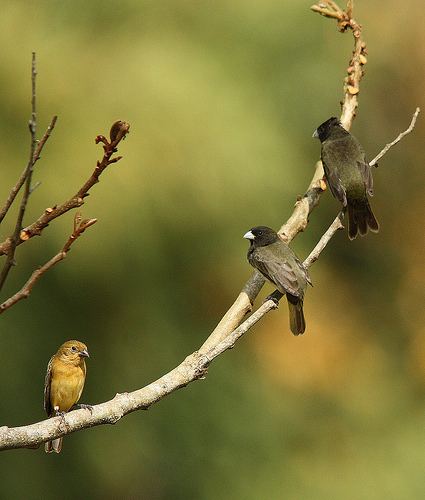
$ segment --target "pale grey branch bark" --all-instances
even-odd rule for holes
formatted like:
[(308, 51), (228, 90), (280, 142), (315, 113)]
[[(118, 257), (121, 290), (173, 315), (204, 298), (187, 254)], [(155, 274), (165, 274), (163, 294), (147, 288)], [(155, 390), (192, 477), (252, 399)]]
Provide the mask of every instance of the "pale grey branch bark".
[[(129, 413), (139, 410), (146, 410), (152, 405), (166, 396), (196, 380), (205, 378), (209, 366), (213, 360), (235, 345), (235, 343), (269, 312), (277, 307), (276, 303), (271, 300), (266, 300), (249, 318), (218, 341), (214, 331), (203, 345), (203, 348), (191, 354), (174, 369), (157, 380), (141, 389), (128, 393), (117, 394), (112, 400), (93, 406), (92, 412), (85, 409), (72, 411), (64, 416), (51, 418), (34, 424), (20, 427), (0, 427), (0, 450), (19, 448), (34, 448), (46, 441), (83, 429), (105, 424), (113, 424)], [(309, 267), (315, 262), (334, 234), (343, 227), (341, 221), (341, 213), (335, 219), (304, 262), (305, 267)], [(253, 296), (256, 291), (255, 279), (245, 285), (245, 294)], [(227, 321), (230, 316), (229, 311), (223, 318), (223, 322)], [(376, 158), (382, 157), (389, 148), (383, 154), (379, 154), (372, 162), (376, 162)]]
[[(223, 317), (218, 325), (198, 351), (194, 352), (175, 368), (155, 381), (141, 389), (128, 393), (117, 394), (114, 398), (104, 403), (93, 406), (92, 411), (84, 409), (73, 411), (62, 417), (56, 417), (26, 426), (10, 428), (5, 426), (0, 428), (0, 450), (19, 448), (34, 448), (46, 441), (83, 429), (104, 424), (114, 424), (124, 416), (134, 411), (145, 410), (168, 395), (196, 380), (205, 378), (209, 366), (213, 360), (234, 346), (236, 342), (270, 311), (278, 306), (271, 299), (264, 302), (250, 317), (240, 324), (245, 315), (251, 310), (253, 302), (264, 284), (264, 279), (258, 272), (254, 272), (245, 285), (235, 302)], [(279, 231), (280, 236), (288, 242), (307, 226), (309, 215), (316, 205), (325, 187), (321, 162), (317, 162), (312, 180), (304, 196), (296, 202), (292, 215)], [(340, 213), (322, 237), (303, 264), (308, 267), (314, 263), (337, 230), (342, 227)], [(349, 128), (355, 113), (358, 91), (354, 92), (345, 86), (345, 100), (343, 105), (344, 127)], [(356, 47), (360, 34), (355, 30), (359, 25), (353, 21)], [(346, 11), (352, 13), (352, 4), (349, 0)], [(348, 20), (346, 15), (338, 19), (339, 24)], [(399, 141), (408, 131), (399, 136), (391, 145)], [(383, 156), (391, 146), (387, 147), (377, 157)], [(328, 6), (336, 6), (334, 2), (327, 1)], [(370, 163), (377, 162), (376, 158)]]
[(309, 268), (313, 263), (317, 261), (321, 253), (335, 233), (340, 229), (343, 229), (344, 227), (342, 223), (343, 215), (341, 211), (337, 216), (309, 255), (303, 263), (306, 268)]
[(395, 145), (404, 137), (408, 134), (412, 132), (415, 126), (417, 118), (420, 112), (420, 108), (417, 107), (413, 115), (409, 126), (406, 130), (402, 132), (391, 142), (386, 144), (386, 145), (381, 151), (369, 164), (371, 166), (375, 166), (382, 157)]
[[(348, 2), (346, 12), (331, 0), (326, 0), (311, 8), (315, 11), (337, 20), (337, 27), (342, 33), (350, 29), (353, 35), (354, 49), (347, 68), (347, 75), (344, 80), (344, 96), (342, 103), (340, 119), (344, 127), (349, 130), (354, 119), (358, 105), (358, 97), (360, 90), (360, 82), (363, 76), (363, 67), (367, 62), (366, 55), (366, 44), (362, 37), (361, 27), (352, 17), (353, 3)], [(254, 271), (243, 287), (237, 298), (221, 320), (213, 332), (201, 347), (200, 352), (208, 350), (211, 346), (224, 338), (240, 324), (243, 319), (252, 309), (254, 301), (266, 281), (259, 272)], [(288, 243), (300, 232), (304, 231), (307, 227), (310, 214), (318, 204), (322, 193), (327, 187), (323, 180), (324, 174), (322, 163), (319, 161), (315, 164), (313, 177), (306, 192), (296, 203), (292, 215), (281, 227), (278, 232), (281, 238)]]

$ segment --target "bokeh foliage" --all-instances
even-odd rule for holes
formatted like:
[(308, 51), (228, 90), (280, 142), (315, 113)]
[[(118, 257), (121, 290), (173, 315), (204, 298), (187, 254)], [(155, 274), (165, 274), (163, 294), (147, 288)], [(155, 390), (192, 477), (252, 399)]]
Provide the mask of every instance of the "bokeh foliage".
[[(91, 353), (83, 402), (96, 403), (140, 387), (169, 370), (200, 345), (232, 301), (250, 272), (242, 233), (256, 224), (278, 227), (289, 215), (295, 199), (307, 187), (320, 146), (310, 136), (316, 125), (337, 112), (345, 69), (352, 48), (351, 34), (339, 35), (333, 22), (308, 12), (309, 3), (283, 0), (176, 2), (171, 0), (3, 2), (2, 9), (0, 88), (1, 200), (27, 161), (29, 141), (30, 52), (38, 51), (39, 135), (54, 113), (59, 121), (34, 177), (42, 183), (30, 200), (27, 224), (47, 207), (70, 196), (89, 174), (102, 150), (92, 140), (118, 118), (131, 122), (131, 135), (121, 146), (122, 162), (110, 167), (83, 206), (83, 215), (100, 219), (73, 248), (67, 260), (43, 278), (28, 301), (20, 303), (1, 317), (1, 425), (23, 425), (43, 418), (42, 396), (45, 367), (50, 356), (66, 338), (85, 340)], [(46, 456), (43, 451), (18, 450), (1, 454), (1, 495), (5, 498), (88, 498), (201, 499), (343, 499), (420, 498), (424, 496), (425, 383), (424, 234), (424, 127), (421, 118), (415, 131), (383, 159), (375, 173), (376, 196), (371, 202), (381, 225), (381, 233), (349, 243), (345, 234), (338, 234), (311, 271), (314, 286), (306, 297), (307, 333), (300, 339), (289, 334), (286, 306), (273, 313), (211, 367), (207, 379), (167, 398), (148, 412), (130, 415), (114, 427), (102, 427), (67, 436), (61, 456)], [(356, 17), (363, 25), (370, 52), (354, 131), (371, 158), (408, 123), (415, 106), (423, 104), (423, 33), (419, 0), (388, 2), (356, 2)], [(35, 267), (57, 252), (71, 231), (73, 214), (67, 214), (17, 251), (18, 265), (12, 272), (4, 298), (16, 290)], [(301, 257), (305, 257), (336, 214), (337, 204), (327, 192), (294, 246)], [(2, 239), (9, 233), (13, 220), (10, 216), (2, 228)]]

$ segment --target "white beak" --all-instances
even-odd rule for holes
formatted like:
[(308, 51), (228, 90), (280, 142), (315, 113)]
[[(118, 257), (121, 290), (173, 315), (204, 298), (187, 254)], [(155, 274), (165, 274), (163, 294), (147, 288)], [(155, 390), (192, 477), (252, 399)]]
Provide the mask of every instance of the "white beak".
[(248, 231), (248, 232), (244, 234), (243, 238), (250, 240), (254, 240), (255, 239), (255, 235), (251, 232), (253, 231)]
[(319, 135), (317, 129), (316, 129), (313, 134), (312, 137), (315, 138), (319, 138)]

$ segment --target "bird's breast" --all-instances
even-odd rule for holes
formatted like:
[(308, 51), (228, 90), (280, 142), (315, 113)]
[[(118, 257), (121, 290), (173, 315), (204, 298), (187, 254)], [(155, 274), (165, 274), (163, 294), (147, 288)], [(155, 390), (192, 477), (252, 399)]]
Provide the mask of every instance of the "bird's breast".
[(58, 407), (61, 412), (67, 412), (73, 405), (77, 403), (80, 398), (84, 385), (85, 377), (85, 373), (81, 367), (69, 366), (63, 366), (61, 365), (53, 370), (51, 382), (51, 387), (50, 396), (52, 408)]

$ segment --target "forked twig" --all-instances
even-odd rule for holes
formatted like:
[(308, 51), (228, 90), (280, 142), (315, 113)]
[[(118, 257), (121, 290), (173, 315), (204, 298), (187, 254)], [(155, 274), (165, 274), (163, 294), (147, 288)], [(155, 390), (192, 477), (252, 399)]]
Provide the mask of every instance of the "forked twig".
[[(79, 190), (69, 199), (61, 204), (46, 208), (43, 214), (34, 222), (20, 231), (19, 238), (16, 245), (20, 245), (35, 236), (41, 235), (42, 231), (54, 220), (70, 210), (77, 208), (84, 204), (84, 200), (89, 194), (90, 189), (98, 182), (100, 176), (108, 166), (119, 161), (123, 157), (119, 156), (113, 156), (117, 151), (117, 146), (126, 136), (129, 132), (130, 126), (126, 121), (117, 121), (112, 126), (110, 134), (111, 137), (109, 141), (102, 135), (98, 135), (95, 140), (96, 144), (103, 143), (104, 154), (102, 160), (97, 162), (97, 165), (91, 175)], [(8, 253), (11, 247), (12, 241), (10, 237), (0, 244), (0, 256)]]
[(20, 290), (0, 305), (0, 314), (1, 314), (21, 300), (27, 298), (35, 285), (42, 276), (53, 267), (64, 259), (75, 241), (83, 234), (85, 230), (96, 223), (98, 219), (88, 219), (82, 220), (81, 215), (78, 211), (74, 218), (74, 228), (72, 234), (71, 234), (60, 252), (59, 252), (41, 267), (32, 273), (28, 280)]
[[(255, 324), (270, 311), (276, 308), (276, 304), (270, 300), (261, 305), (250, 317), (240, 324), (245, 314), (251, 310), (253, 302), (264, 283), (264, 278), (255, 271), (244, 287), (238, 298), (199, 350), (194, 352), (175, 368), (152, 383), (138, 390), (128, 393), (118, 394), (111, 400), (93, 407), (91, 412), (79, 410), (68, 413), (63, 417), (56, 417), (27, 426), (11, 428), (5, 427), (0, 428), (0, 449), (6, 449), (36, 446), (44, 442), (82, 429), (104, 424), (113, 424), (127, 414), (137, 410), (146, 409), (166, 396), (196, 380), (204, 378), (212, 361), (234, 345)], [(306, 193), (297, 203), (291, 217), (278, 233), (288, 242), (307, 226), (309, 215), (316, 205), (324, 188), (323, 181), (323, 171), (320, 162), (316, 164), (314, 176)], [(337, 230), (342, 227), (339, 214), (303, 263), (307, 267), (313, 264)], [(344, 126), (348, 129), (355, 115), (358, 90), (353, 92), (345, 85), (345, 97), (342, 114)], [(352, 28), (355, 39), (359, 37), (358, 26), (352, 19), (353, 2), (348, 0), (345, 15), (337, 19), (340, 29)], [(326, 0), (319, 4), (327, 5), (331, 12), (338, 12), (339, 7), (334, 1)], [(360, 57), (363, 53), (364, 46), (355, 44), (355, 51), (360, 48), (356, 55), (359, 65), (363, 64)], [(362, 72), (355, 72), (358, 78), (354, 83), (359, 82)]]

